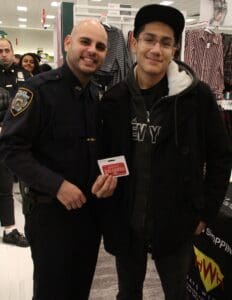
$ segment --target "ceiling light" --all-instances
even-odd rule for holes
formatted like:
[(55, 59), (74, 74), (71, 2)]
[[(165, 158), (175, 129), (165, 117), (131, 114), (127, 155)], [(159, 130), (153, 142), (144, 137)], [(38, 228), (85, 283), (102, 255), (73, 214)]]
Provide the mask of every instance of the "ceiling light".
[(103, 0), (91, 0), (91, 2), (101, 2)]
[(50, 5), (54, 7), (56, 7), (60, 6), (60, 2), (54, 1), (53, 2), (52, 1)]
[(195, 21), (197, 20), (194, 18), (188, 18), (184, 21), (186, 21), (186, 23), (189, 23)]
[(48, 15), (47, 14), (46, 19), (55, 19), (55, 16), (53, 15)]
[(168, 6), (174, 3), (174, 1), (164, 1), (160, 2), (161, 5), (165, 5)]
[(27, 22), (27, 18), (18, 18), (18, 21), (21, 22)]
[(17, 6), (17, 10), (20, 11), (27, 11), (28, 10), (27, 7), (23, 6)]
[(2, 24), (2, 21), (0, 21), (0, 24)]
[(22, 28), (26, 28), (28, 26), (25, 24), (19, 24), (19, 27)]

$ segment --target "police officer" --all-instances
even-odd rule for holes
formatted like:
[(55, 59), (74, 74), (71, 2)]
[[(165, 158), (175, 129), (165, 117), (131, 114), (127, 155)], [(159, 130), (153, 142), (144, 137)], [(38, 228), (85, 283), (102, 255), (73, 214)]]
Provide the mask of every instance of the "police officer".
[[(0, 122), (2, 122), (7, 108), (10, 100), (15, 94), (19, 85), (23, 83), (29, 76), (29, 73), (25, 71), (14, 63), (14, 54), (12, 45), (10, 41), (5, 38), (0, 38), (0, 85), (1, 89), (0, 94)], [(0, 189), (0, 219), (1, 223), (4, 227), (3, 241), (4, 243), (13, 244), (18, 246), (25, 247), (29, 246), (27, 241), (25, 237), (19, 232), (15, 226), (14, 205), (13, 195), (12, 194), (14, 178), (10, 171), (0, 162), (0, 180), (1, 184)]]
[[(67, 53), (66, 62), (62, 67), (39, 75), (27, 81), (18, 91), (13, 101), (2, 131), (0, 142), (0, 158), (27, 184), (27, 202), (25, 206), (25, 232), (30, 244), (34, 266), (34, 300), (75, 300), (84, 300), (88, 298), (97, 259), (101, 235), (97, 222), (95, 212), (100, 200), (91, 195), (91, 187), (96, 177), (97, 133), (97, 113), (96, 88), (91, 81), (91, 76), (102, 64), (105, 58), (107, 50), (107, 35), (101, 24), (97, 20), (88, 19), (80, 22), (65, 39), (64, 45)], [(96, 180), (101, 183), (100, 196), (105, 197), (111, 195), (116, 185), (116, 180), (111, 176), (101, 176)]]
[(14, 62), (14, 53), (11, 41), (5, 38), (0, 38), (0, 87), (2, 87), (9, 91), (11, 99), (12, 98), (13, 98), (18, 88), (24, 81), (30, 77), (30, 76), (29, 72), (28, 72)]

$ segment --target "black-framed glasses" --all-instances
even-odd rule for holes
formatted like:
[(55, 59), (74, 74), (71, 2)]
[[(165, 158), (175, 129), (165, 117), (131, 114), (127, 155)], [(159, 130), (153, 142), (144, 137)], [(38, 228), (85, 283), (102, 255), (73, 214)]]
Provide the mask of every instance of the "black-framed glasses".
[(148, 47), (152, 47), (159, 43), (161, 49), (168, 50), (172, 49), (174, 47), (174, 43), (173, 39), (168, 37), (164, 37), (158, 38), (157, 36), (153, 35), (145, 35), (137, 39), (137, 41), (141, 41), (141, 42)]

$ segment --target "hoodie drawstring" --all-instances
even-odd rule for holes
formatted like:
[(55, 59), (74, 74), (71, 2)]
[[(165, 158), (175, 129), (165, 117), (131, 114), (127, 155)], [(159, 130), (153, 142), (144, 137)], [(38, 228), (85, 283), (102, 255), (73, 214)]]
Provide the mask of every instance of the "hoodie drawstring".
[(178, 98), (176, 95), (174, 102), (174, 120), (175, 136), (175, 144), (177, 148), (179, 146), (178, 135), (177, 116), (177, 104)]

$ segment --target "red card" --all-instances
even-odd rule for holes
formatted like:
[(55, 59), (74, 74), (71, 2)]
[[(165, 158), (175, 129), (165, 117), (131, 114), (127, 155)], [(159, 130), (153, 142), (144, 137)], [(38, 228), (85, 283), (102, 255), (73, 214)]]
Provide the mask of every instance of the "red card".
[(109, 174), (115, 176), (125, 176), (127, 172), (126, 169), (125, 164), (121, 162), (122, 163), (116, 163), (105, 165), (102, 166), (103, 173), (105, 174)]
[(124, 156), (116, 156), (118, 157), (113, 157), (100, 160), (98, 160), (98, 164), (102, 174), (108, 174), (112, 175), (116, 177), (125, 176), (127, 176), (129, 173), (125, 158)]

